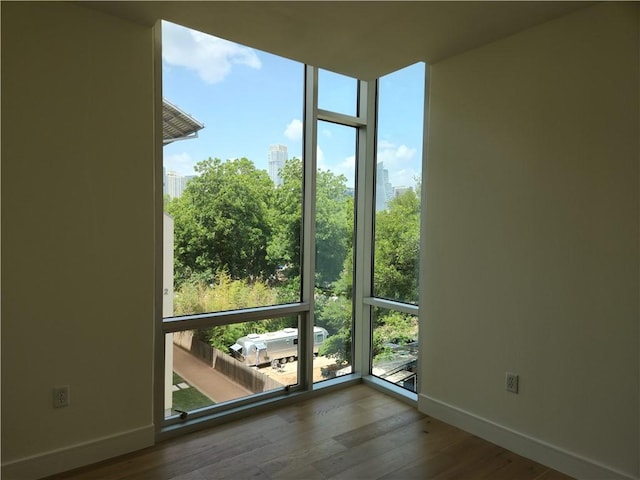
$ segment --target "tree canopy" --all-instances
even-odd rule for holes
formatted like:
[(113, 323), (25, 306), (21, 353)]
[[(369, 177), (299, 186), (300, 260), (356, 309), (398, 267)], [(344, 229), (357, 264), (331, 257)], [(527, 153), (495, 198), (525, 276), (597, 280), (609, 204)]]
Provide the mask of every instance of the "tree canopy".
[(375, 224), (374, 279), (373, 287), (374, 296), (413, 303), (418, 302), (418, 284), (420, 233), (419, 229), (420, 221), (420, 200), (417, 192), (410, 190), (390, 201), (387, 209), (376, 213)]
[[(166, 202), (166, 210), (174, 218), (174, 274), (176, 314), (188, 314), (286, 303), (300, 300), (303, 164), (297, 157), (287, 161), (280, 173), (282, 184), (276, 187), (265, 171), (257, 168), (251, 160), (242, 158), (224, 161), (210, 158), (196, 165), (197, 175), (188, 183), (182, 196)], [(352, 294), (354, 199), (348, 193), (345, 177), (326, 170), (318, 170), (316, 177), (316, 223), (315, 227), (316, 263), (316, 300), (315, 323), (327, 329), (330, 336), (320, 353), (333, 357), (338, 364), (351, 362), (352, 328)], [(388, 202), (388, 209), (376, 213), (373, 287), (375, 296), (416, 303), (418, 295), (419, 221), (420, 212), (419, 193), (410, 190)], [(223, 350), (243, 335), (274, 330), (294, 324), (296, 319), (275, 319), (210, 328), (199, 336)], [(415, 319), (381, 314), (376, 316), (375, 351), (380, 355), (386, 343), (399, 339), (407, 340), (413, 335)]]
[(272, 181), (264, 170), (257, 169), (251, 160), (244, 158), (224, 161), (210, 158), (197, 164), (195, 168), (198, 175), (189, 182), (182, 196), (174, 199), (169, 203), (167, 209), (174, 219), (174, 242), (175, 246), (174, 265), (174, 276), (177, 285), (188, 279), (198, 278), (209, 283), (213, 281), (216, 272), (225, 271), (234, 279), (265, 279), (274, 272), (275, 264), (268, 258), (267, 247), (272, 236), (272, 210), (274, 191)]

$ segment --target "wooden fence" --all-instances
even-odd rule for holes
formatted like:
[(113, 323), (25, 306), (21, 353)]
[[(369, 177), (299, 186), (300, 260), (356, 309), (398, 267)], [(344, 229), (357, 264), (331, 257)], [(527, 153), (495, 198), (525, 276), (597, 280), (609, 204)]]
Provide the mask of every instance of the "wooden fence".
[(245, 365), (229, 355), (197, 339), (194, 339), (191, 330), (173, 333), (173, 343), (184, 349), (197, 358), (224, 375), (231, 380), (255, 393), (282, 388), (284, 385), (269, 377), (263, 374), (256, 369)]

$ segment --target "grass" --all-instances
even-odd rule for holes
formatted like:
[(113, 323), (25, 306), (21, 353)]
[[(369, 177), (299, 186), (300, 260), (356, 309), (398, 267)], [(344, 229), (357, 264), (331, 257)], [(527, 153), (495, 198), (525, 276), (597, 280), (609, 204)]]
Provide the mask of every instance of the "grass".
[[(172, 410), (179, 410), (187, 412), (203, 407), (209, 406), (214, 404), (214, 402), (194, 387), (190, 385), (190, 388), (174, 391), (172, 396), (173, 404)], [(173, 384), (186, 383), (180, 376), (173, 372)]]

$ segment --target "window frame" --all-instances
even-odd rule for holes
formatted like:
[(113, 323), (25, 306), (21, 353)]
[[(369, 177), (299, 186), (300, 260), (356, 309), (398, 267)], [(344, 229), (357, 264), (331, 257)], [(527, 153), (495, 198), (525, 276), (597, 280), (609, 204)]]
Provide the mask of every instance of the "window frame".
[[(398, 387), (398, 391), (372, 374), (372, 335), (373, 307), (377, 306), (418, 315), (420, 311), (418, 306), (372, 296), (373, 270), (373, 232), (375, 213), (375, 201), (377, 80), (368, 81), (356, 79), (358, 87), (356, 117), (318, 108), (318, 67), (304, 65), (303, 158), (301, 257), (301, 301), (287, 304), (163, 318), (162, 311), (163, 287), (163, 200), (162, 85), (162, 28), (159, 20), (154, 27), (155, 137), (154, 153), (155, 211), (154, 223), (155, 243), (154, 259), (155, 264), (154, 375), (154, 419), (157, 441), (231, 419), (257, 409), (266, 408), (272, 403), (296, 399), (301, 395), (309, 395), (326, 388), (364, 381), (373, 385), (381, 385), (387, 390), (396, 393), (406, 400), (417, 404), (417, 395)], [(164, 410), (166, 334), (180, 331), (297, 315), (299, 336), (298, 385), (278, 390), (251, 395), (240, 399), (191, 412), (186, 420), (177, 415), (165, 419)], [(353, 352), (352, 373), (314, 384), (313, 378), (315, 245), (317, 148), (317, 124), (320, 120), (356, 128), (356, 154), (353, 296), (353, 319), (352, 338)], [(425, 141), (423, 137), (423, 179), (425, 168)], [(421, 236), (424, 232), (424, 210), (421, 214)], [(422, 188), (422, 201), (424, 206), (426, 188)], [(425, 264), (421, 255), (421, 275)]]
[[(363, 381), (370, 384), (381, 388), (399, 397), (417, 403), (418, 391), (413, 392), (392, 383), (373, 374), (373, 351), (374, 307), (416, 316), (419, 320), (419, 344), (424, 335), (423, 331), (424, 323), (420, 306), (423, 302), (423, 289), (418, 287), (418, 299), (417, 304), (375, 296), (373, 290), (374, 272), (376, 197), (377, 151), (376, 155), (366, 173), (371, 176), (367, 184), (371, 197), (371, 204), (366, 212), (367, 216), (363, 231), (369, 232), (370, 241), (367, 246), (369, 255), (365, 255), (370, 261), (364, 280), (368, 287), (368, 294), (361, 299), (364, 305), (364, 314), (369, 327), (368, 336), (369, 342), (367, 354), (368, 365), (367, 374), (363, 376)], [(421, 207), (419, 221), (419, 229), (420, 239), (426, 238), (425, 208), (426, 204), (426, 189), (424, 185), (427, 170), (427, 136), (423, 133), (427, 131), (428, 113), (428, 88), (429, 82), (428, 71), (428, 64), (422, 62), (424, 66), (424, 88), (423, 125), (421, 167), (421, 175), (423, 182), (420, 192)], [(422, 247), (420, 249), (418, 263), (418, 285), (424, 285), (426, 264)], [(377, 145), (378, 101), (376, 97), (375, 116), (376, 129), (369, 139)], [(416, 379), (418, 386), (422, 383), (422, 370), (418, 368)], [(379, 79), (376, 79), (376, 91), (378, 92)], [(420, 352), (418, 352), (418, 366), (420, 363)]]

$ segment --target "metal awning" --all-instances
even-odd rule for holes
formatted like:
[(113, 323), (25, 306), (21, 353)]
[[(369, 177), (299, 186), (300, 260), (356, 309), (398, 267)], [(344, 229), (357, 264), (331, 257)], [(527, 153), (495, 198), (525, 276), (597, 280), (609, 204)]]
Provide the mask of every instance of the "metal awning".
[(163, 144), (166, 145), (175, 141), (196, 138), (198, 136), (197, 132), (205, 127), (203, 124), (165, 99), (163, 99)]

